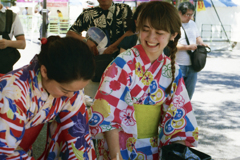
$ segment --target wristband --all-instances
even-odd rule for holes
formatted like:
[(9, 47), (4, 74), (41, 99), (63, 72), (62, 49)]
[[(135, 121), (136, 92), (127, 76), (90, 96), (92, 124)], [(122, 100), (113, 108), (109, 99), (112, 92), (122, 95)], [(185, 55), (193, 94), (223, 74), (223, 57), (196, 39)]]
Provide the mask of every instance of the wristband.
[(83, 42), (87, 43), (88, 38), (84, 38), (83, 41)]

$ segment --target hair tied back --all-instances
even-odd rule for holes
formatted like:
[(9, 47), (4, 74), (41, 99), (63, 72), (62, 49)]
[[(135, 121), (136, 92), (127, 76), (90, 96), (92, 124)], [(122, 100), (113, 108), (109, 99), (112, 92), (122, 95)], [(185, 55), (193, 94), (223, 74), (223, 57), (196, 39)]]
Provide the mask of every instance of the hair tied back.
[(46, 44), (47, 42), (47, 38), (42, 38), (41, 40), (41, 44)]

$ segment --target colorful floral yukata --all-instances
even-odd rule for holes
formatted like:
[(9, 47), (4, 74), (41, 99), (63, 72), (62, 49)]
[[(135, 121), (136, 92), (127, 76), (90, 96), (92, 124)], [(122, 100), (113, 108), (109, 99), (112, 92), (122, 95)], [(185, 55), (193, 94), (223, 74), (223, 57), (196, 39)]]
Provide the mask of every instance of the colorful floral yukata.
[(24, 134), (33, 127), (41, 125), (48, 122), (48, 131), (47, 144), (44, 152), (41, 158), (42, 160), (51, 159), (72, 159), (70, 160), (85, 158), (86, 160), (92, 157), (91, 153), (95, 154), (92, 148), (92, 142), (89, 134), (89, 130), (87, 109), (84, 103), (84, 97), (82, 91), (75, 92), (72, 98), (63, 97), (59, 98), (55, 98), (50, 95), (43, 89), (38, 61), (37, 60), (37, 56), (35, 56), (30, 65), (9, 73), (0, 78), (0, 160), (9, 159), (26, 159), (30, 160), (34, 159), (31, 155), (31, 146), (27, 146), (27, 149), (23, 150), (22, 143), (24, 146), (27, 142), (23, 140), (24, 138), (29, 139), (33, 136), (31, 131), (28, 135)]
[[(160, 55), (158, 59), (151, 64), (149, 59), (141, 45), (137, 45), (119, 55), (109, 66), (105, 71), (100, 84), (99, 89), (95, 97), (95, 101), (93, 105), (93, 111), (90, 123), (91, 133), (98, 139), (98, 148), (100, 159), (108, 159), (109, 154), (106, 141), (101, 133), (117, 128), (119, 131), (119, 139), (121, 152), (123, 159), (159, 159), (159, 155), (161, 146), (167, 145), (172, 142), (179, 140), (185, 140), (188, 146), (197, 146), (198, 134), (198, 129), (196, 120), (192, 110), (192, 108), (183, 80), (179, 66), (176, 63), (175, 79), (171, 89), (172, 96), (165, 93), (165, 91), (171, 82), (172, 78), (171, 67), (171, 62), (169, 58), (163, 54)], [(150, 136), (143, 138), (144, 136), (137, 134), (151, 123), (143, 125), (145, 123), (138, 125), (139, 121), (137, 120), (143, 121), (152, 116), (152, 117), (150, 122), (158, 121), (155, 129), (158, 133), (154, 136)], [(154, 107), (159, 105), (159, 120), (155, 117), (146, 113), (137, 118), (138, 114), (136, 110), (136, 109), (147, 106)], [(142, 129), (136, 127), (140, 125)]]

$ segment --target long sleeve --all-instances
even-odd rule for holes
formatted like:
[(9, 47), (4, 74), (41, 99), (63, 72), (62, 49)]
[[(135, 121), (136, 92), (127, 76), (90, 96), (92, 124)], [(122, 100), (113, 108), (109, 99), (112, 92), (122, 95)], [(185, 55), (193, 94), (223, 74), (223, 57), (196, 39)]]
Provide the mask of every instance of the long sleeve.
[[(129, 88), (130, 84), (130, 69), (124, 60), (118, 56), (113, 62), (106, 70), (102, 78), (99, 89), (95, 97), (94, 105), (92, 106), (93, 110), (93, 115), (90, 124), (91, 130), (93, 135), (96, 135), (98, 133), (107, 131), (113, 129), (122, 127), (128, 133), (133, 133), (137, 131), (131, 130), (126, 130), (127, 126), (136, 125), (133, 115), (134, 110)], [(130, 113), (130, 118), (128, 121), (127, 117)]]
[(0, 83), (0, 159), (33, 159), (33, 157), (28, 156), (28, 155), (25, 151), (20, 149), (18, 146), (20, 144), (23, 137), (25, 131), (26, 111), (25, 107), (24, 106), (24, 101), (25, 99), (21, 96), (22, 94), (20, 88), (15, 85), (11, 82), (15, 79), (13, 75), (8, 81), (6, 80), (1, 80)]
[(63, 159), (67, 159), (74, 157), (78, 159), (95, 159), (95, 153), (93, 148), (92, 143), (91, 137), (89, 132), (88, 115), (87, 108), (84, 103), (83, 94), (77, 91), (74, 96), (69, 100), (55, 119), (48, 124), (48, 144), (44, 155), (40, 158), (43, 160), (50, 158), (54, 158), (53, 159), (58, 157)]
[(160, 140), (160, 145), (163, 146), (175, 141), (182, 140), (186, 142), (186, 145), (191, 146), (197, 146), (198, 134), (198, 129), (196, 120), (193, 112), (191, 103), (188, 96), (187, 91), (185, 87), (183, 78), (182, 77), (180, 69), (179, 72), (173, 84), (173, 88), (172, 92), (173, 96), (168, 98), (163, 105), (162, 111), (161, 128), (159, 136)]

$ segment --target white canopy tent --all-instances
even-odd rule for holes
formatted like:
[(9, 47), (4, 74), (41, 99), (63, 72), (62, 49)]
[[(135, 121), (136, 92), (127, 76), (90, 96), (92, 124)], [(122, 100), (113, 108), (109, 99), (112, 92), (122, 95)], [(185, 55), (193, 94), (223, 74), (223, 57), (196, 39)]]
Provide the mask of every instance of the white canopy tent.
[(196, 22), (200, 31), (201, 31), (201, 35), (204, 40), (216, 49), (222, 48), (230, 45), (234, 42), (240, 42), (240, 0), (204, 0), (202, 1), (198, 1), (198, 5), (196, 15)]

